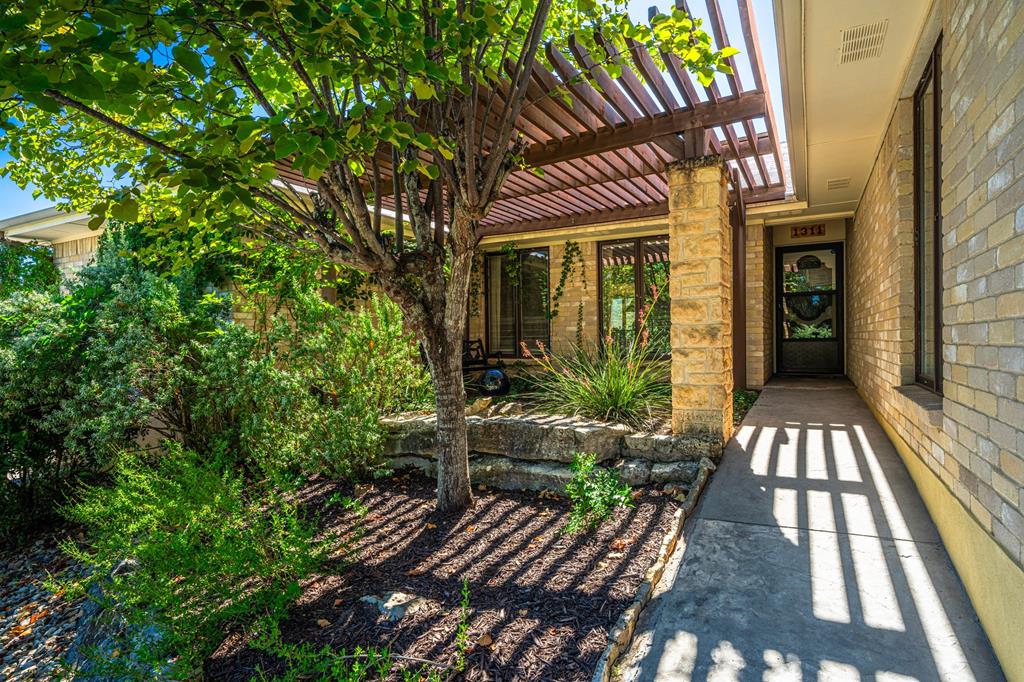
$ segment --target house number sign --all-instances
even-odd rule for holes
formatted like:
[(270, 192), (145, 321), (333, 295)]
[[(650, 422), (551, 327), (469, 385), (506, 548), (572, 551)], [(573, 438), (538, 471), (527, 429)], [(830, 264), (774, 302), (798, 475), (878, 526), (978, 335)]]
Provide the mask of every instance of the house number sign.
[(796, 239), (802, 238), (821, 237), (825, 236), (825, 224), (811, 224), (809, 225), (800, 225), (791, 227), (791, 238)]

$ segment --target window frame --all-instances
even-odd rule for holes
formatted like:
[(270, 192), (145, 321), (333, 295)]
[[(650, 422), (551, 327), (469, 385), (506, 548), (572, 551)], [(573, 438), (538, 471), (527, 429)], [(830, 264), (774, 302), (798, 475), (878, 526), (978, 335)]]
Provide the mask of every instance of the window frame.
[[(634, 294), (636, 303), (634, 305), (634, 329), (639, 329), (641, 311), (645, 300), (644, 271), (642, 258), (643, 241), (669, 240), (669, 234), (656, 234), (638, 237), (622, 238), (606, 240), (597, 242), (596, 248), (598, 287), (597, 298), (599, 341), (603, 345), (606, 333), (604, 317), (604, 269), (602, 253), (604, 247), (632, 243), (633, 247), (634, 267)], [(669, 295), (666, 290), (662, 295)]]
[[(483, 309), (484, 335), (484, 341), (488, 355), (506, 354), (506, 351), (494, 350), (492, 346), (490, 323), (491, 281), (491, 263), (494, 256), (509, 257), (504, 251), (490, 251), (483, 253), (484, 301)], [(514, 337), (512, 357), (516, 359), (525, 359), (520, 343), (522, 339), (522, 309), (520, 295), (520, 284), (512, 288), (514, 318), (513, 325), (513, 331)], [(550, 347), (551, 337), (550, 297), (551, 293), (551, 266), (550, 247), (546, 246), (515, 249), (515, 255), (520, 261), (520, 271), (522, 254), (526, 252), (544, 251), (547, 255), (548, 300), (547, 303), (547, 343)]]
[[(942, 36), (940, 34), (913, 94), (913, 190), (914, 224), (914, 382), (941, 395), (943, 367), (942, 346), (942, 224), (941, 201), (941, 58)], [(927, 274), (921, 272), (921, 258), (922, 238), (926, 229), (931, 231), (933, 250), (931, 262), (933, 295), (930, 304), (933, 309), (933, 338), (931, 351), (934, 356), (934, 378), (922, 374), (922, 356), (925, 351), (921, 330), (923, 317), (922, 300), (922, 278)], [(931, 145), (932, 178), (923, 178), (924, 142), (922, 97), (930, 84), (933, 88), (931, 111), (933, 125)], [(930, 181), (932, 185), (932, 225), (922, 225), (922, 181)]]

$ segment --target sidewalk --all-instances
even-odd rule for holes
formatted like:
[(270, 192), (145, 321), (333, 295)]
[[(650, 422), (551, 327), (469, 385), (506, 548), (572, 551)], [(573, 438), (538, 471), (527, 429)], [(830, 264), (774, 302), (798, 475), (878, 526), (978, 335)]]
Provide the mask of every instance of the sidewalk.
[(694, 680), (1000, 680), (1004, 678), (935, 528), (893, 446), (853, 388), (846, 381), (813, 381), (771, 385), (763, 392), (729, 445), (694, 517), (688, 522), (684, 545), (676, 551), (657, 594), (641, 619), (633, 647), (619, 667), (623, 682)]

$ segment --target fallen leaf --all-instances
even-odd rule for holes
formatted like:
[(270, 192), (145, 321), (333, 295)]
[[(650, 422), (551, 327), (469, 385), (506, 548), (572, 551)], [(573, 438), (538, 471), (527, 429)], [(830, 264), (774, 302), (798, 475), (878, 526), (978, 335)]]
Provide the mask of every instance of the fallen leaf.
[(491, 635), (487, 633), (483, 633), (477, 640), (479, 645), (486, 647), (491, 646), (493, 642), (493, 639)]
[(612, 550), (621, 550), (634, 542), (634, 539), (615, 538), (608, 544)]
[(625, 555), (624, 554), (623, 552), (611, 552), (607, 555), (606, 555), (608, 559), (616, 559), (621, 558)]
[(320, 618), (321, 619), (317, 619), (316, 623), (322, 628), (326, 628), (326, 627), (330, 626), (331, 622), (326, 619)]
[(519, 609), (517, 612), (518, 616), (523, 617), (524, 617), (528, 615), (528, 609), (523, 608), (525, 609)]
[(475, 527), (471, 525), (466, 527), (464, 532), (466, 533), (470, 533), (474, 531), (475, 529)]
[(413, 577), (425, 575), (429, 570), (425, 567), (420, 566), (412, 569), (406, 572), (407, 576)]
[(487, 486), (483, 484), (479, 484), (481, 485), (478, 485), (478, 490), (482, 492), (486, 491), (487, 490)]
[(437, 525), (433, 523), (428, 523), (430, 522), (426, 523), (426, 528), (429, 529), (433, 529), (437, 528)]
[(339, 598), (333, 601), (333, 606), (336, 607), (340, 606), (343, 602), (343, 600)]

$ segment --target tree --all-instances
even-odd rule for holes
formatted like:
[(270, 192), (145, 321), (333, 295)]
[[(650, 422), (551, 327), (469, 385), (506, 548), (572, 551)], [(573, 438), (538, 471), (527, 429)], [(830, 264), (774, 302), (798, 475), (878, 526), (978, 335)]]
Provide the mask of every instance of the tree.
[[(264, 0), (24, 0), (6, 5), (0, 16), (0, 97), (5, 144), (17, 161), (5, 168), (16, 180), (90, 206), (97, 227), (106, 215), (126, 220), (156, 219), (167, 250), (185, 257), (198, 251), (237, 248), (252, 240), (282, 243), (371, 274), (402, 311), (424, 347), (436, 393), (439, 509), (458, 509), (471, 502), (460, 351), (479, 224), (495, 201), (507, 175), (522, 164), (525, 144), (515, 129), (541, 42), (550, 38), (561, 46), (572, 32), (615, 73), (616, 61), (592, 36), (600, 30), (622, 48), (625, 37), (674, 52), (707, 84), (734, 49), (715, 51), (707, 34), (681, 10), (655, 17), (650, 27), (632, 25), (622, 6), (579, 0), (554, 6), (550, 0)], [(307, 193), (280, 181), (283, 165), (300, 172), (314, 187)], [(397, 215), (393, 229), (384, 224), (381, 199), (385, 194), (394, 196)]]

